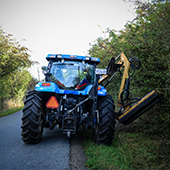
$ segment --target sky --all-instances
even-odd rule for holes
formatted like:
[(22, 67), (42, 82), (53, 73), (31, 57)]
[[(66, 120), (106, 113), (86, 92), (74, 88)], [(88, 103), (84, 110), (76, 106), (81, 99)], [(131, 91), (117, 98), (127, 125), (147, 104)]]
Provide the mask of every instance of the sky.
[(0, 0), (0, 25), (6, 33), (12, 34), (15, 39), (20, 42), (20, 44), (25, 46), (30, 49), (31, 60), (40, 62), (29, 70), (34, 78), (39, 78), (38, 73), (39, 69), (40, 79), (44, 77), (41, 73), (41, 66), (47, 66), (48, 62), (47, 63), (46, 58), (47, 54), (61, 54), (84, 55), (88, 55), (88, 51), (90, 47), (89, 43), (93, 43), (98, 37), (103, 36), (102, 30), (106, 31), (106, 28), (117, 30), (123, 29), (127, 21), (131, 21), (134, 19), (135, 15), (132, 9), (132, 4), (125, 2), (122, 0)]

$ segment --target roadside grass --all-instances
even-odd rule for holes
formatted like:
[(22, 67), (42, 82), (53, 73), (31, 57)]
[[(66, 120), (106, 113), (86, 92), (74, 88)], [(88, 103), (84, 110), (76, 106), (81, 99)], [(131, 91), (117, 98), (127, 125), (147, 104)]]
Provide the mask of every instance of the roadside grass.
[(84, 136), (84, 143), (85, 151), (87, 159), (86, 166), (89, 170), (95, 170), (93, 169), (102, 170), (151, 170), (155, 170), (170, 169), (169, 161), (170, 161), (169, 155), (170, 153), (170, 141), (164, 140), (160, 137), (155, 135), (150, 135), (146, 133), (138, 132), (115, 132), (115, 140), (114, 138), (113, 143), (110, 147), (108, 146), (100, 145), (96, 145), (89, 136), (91, 136), (93, 132), (88, 132)]
[(3, 110), (5, 111), (0, 112), (0, 117), (7, 116), (8, 115), (16, 112), (23, 109), (25, 107), (23, 106), (19, 107), (16, 107), (10, 108), (7, 110)]

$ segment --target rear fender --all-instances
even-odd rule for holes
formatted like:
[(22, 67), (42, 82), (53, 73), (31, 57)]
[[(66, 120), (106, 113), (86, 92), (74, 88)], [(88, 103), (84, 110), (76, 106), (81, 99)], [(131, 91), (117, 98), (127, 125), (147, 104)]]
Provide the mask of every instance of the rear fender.
[[(89, 93), (91, 89), (94, 86), (92, 85), (88, 85), (85, 89), (81, 90), (70, 90), (60, 89), (54, 82), (40, 82), (36, 84), (35, 89), (36, 91), (45, 92), (53, 92), (59, 94), (65, 94), (80, 95), (89, 95)], [(107, 95), (107, 91), (106, 90), (103, 86), (99, 86), (98, 89), (98, 95), (101, 96), (105, 96)], [(48, 86), (44, 86), (44, 84), (42, 83), (48, 83)]]

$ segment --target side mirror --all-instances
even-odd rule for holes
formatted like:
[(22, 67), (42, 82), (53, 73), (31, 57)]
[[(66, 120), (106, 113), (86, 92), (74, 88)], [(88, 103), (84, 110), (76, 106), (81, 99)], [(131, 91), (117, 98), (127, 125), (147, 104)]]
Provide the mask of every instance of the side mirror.
[(47, 66), (43, 66), (41, 67), (42, 71), (42, 72), (44, 75), (47, 74)]

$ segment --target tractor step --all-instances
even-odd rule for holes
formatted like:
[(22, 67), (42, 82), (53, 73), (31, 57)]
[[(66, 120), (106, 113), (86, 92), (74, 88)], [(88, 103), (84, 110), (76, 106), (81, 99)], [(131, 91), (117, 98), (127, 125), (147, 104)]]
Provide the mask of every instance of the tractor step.
[(160, 97), (160, 93), (158, 91), (154, 90), (152, 91), (145, 96), (137, 103), (128, 109), (126, 110), (120, 115), (118, 117), (119, 122), (126, 125), (131, 123), (132, 122), (144, 113), (149, 109), (157, 102), (159, 101)]

